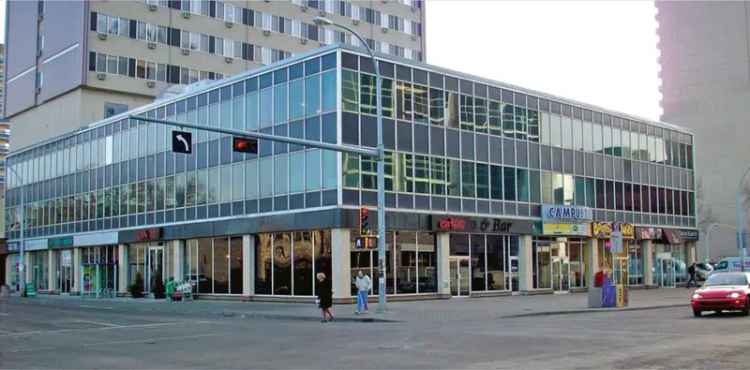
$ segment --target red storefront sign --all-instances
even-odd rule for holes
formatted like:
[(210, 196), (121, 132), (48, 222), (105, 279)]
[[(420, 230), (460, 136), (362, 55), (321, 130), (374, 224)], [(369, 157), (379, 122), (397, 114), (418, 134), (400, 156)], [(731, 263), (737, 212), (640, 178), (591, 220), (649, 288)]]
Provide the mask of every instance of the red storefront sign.
[(150, 228), (148, 229), (144, 229), (136, 231), (136, 237), (138, 241), (149, 241), (154, 240), (161, 239), (163, 228)]
[(510, 232), (513, 222), (506, 220), (486, 218), (469, 218), (450, 216), (452, 217), (433, 217), (433, 230), (440, 231), (469, 232), (505, 233)]

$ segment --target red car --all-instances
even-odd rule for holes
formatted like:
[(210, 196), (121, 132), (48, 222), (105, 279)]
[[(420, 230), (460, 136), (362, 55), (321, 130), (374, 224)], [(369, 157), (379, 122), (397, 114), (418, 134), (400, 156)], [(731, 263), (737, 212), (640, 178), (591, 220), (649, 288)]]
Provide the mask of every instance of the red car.
[(692, 296), (691, 303), (695, 317), (700, 317), (703, 311), (714, 311), (718, 313), (722, 311), (741, 311), (746, 317), (750, 312), (750, 272), (728, 272), (724, 273), (715, 273), (711, 274), (700, 289), (696, 290)]

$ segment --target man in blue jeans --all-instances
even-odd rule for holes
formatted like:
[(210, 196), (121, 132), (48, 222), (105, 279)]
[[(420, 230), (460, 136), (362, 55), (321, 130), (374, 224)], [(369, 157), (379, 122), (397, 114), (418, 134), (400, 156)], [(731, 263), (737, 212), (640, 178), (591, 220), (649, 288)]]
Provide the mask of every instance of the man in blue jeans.
[(354, 312), (357, 314), (366, 313), (368, 310), (368, 306), (367, 302), (370, 288), (371, 288), (371, 281), (369, 276), (365, 275), (361, 269), (357, 275), (355, 284), (357, 288), (357, 310)]

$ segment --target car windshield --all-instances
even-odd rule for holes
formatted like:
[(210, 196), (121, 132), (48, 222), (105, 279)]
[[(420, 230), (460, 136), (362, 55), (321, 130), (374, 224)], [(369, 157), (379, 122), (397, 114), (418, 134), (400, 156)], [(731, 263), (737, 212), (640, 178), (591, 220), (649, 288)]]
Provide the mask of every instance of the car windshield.
[(745, 274), (714, 274), (709, 277), (705, 283), (705, 286), (711, 286), (734, 285), (744, 285), (748, 284)]

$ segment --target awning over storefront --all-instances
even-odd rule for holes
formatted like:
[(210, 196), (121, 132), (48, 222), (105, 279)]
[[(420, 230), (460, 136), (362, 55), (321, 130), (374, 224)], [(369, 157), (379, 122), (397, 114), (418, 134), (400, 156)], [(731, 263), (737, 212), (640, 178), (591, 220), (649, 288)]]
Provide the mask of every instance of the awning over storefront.
[(664, 229), (663, 231), (664, 239), (670, 244), (682, 244), (683, 240), (682, 239), (677, 231), (678, 230)]

